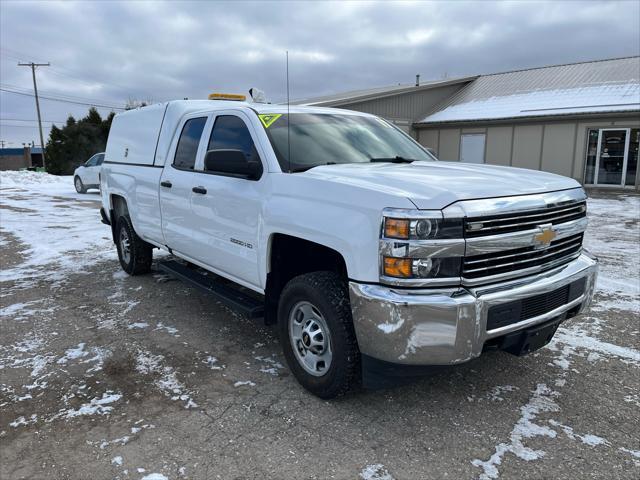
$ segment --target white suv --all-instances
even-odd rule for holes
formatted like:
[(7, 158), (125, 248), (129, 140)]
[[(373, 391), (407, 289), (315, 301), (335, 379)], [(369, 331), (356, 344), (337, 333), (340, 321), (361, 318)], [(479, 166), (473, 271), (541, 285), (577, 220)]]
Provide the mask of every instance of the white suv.
[(99, 175), (103, 161), (106, 153), (102, 152), (94, 155), (86, 162), (74, 170), (74, 184), (75, 188), (78, 193), (86, 193), (87, 190), (91, 188), (100, 189), (100, 182)]

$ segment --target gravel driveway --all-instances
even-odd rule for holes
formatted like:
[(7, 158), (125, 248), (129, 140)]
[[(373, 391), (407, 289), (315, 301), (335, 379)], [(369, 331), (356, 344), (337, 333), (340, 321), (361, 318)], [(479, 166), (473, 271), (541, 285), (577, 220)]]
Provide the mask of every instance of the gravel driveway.
[(30, 173), (3, 173), (0, 177), (0, 438), (2, 479), (303, 479), (580, 478), (640, 478), (640, 197), (631, 195), (603, 196), (589, 200), (590, 224), (586, 244), (602, 261), (596, 300), (588, 313), (565, 323), (549, 346), (522, 359), (503, 353), (489, 353), (470, 363), (392, 390), (357, 393), (336, 401), (322, 401), (305, 392), (286, 369), (274, 329), (241, 317), (199, 292), (159, 273), (132, 278), (121, 272), (107, 228), (98, 221), (98, 194), (76, 195), (70, 179)]

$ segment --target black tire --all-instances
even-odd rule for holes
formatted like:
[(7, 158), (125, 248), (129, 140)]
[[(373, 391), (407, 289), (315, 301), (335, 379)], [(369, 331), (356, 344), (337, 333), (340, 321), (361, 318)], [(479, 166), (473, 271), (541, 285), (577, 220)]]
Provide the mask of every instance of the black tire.
[(77, 192), (78, 193), (83, 194), (87, 191), (80, 177), (75, 175), (74, 180), (74, 185)]
[[(153, 247), (138, 236), (133, 228), (130, 217), (128, 215), (119, 217), (116, 226), (116, 243), (119, 260), (123, 270), (130, 275), (140, 275), (150, 272), (152, 261), (152, 253)], [(125, 242), (128, 238), (128, 248), (127, 250)]]
[[(278, 330), (285, 358), (295, 377), (304, 388), (320, 398), (329, 399), (343, 395), (359, 385), (361, 377), (360, 354), (354, 329), (346, 281), (334, 272), (320, 271), (301, 275), (290, 280), (282, 291), (278, 308)], [(319, 376), (315, 376), (307, 371), (302, 365), (291, 341), (290, 324), (294, 310), (301, 303), (309, 302), (321, 314), (328, 330), (332, 357), (326, 372)]]

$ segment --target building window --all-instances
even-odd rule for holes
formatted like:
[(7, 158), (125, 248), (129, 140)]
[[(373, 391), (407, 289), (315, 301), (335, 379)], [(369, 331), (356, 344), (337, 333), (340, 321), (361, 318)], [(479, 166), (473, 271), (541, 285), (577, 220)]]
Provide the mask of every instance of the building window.
[(636, 185), (637, 171), (639, 157), (640, 137), (640, 129), (630, 129), (630, 138), (627, 156), (626, 176), (625, 185), (629, 186)]
[(481, 164), (485, 162), (485, 134), (463, 134), (461, 138), (460, 162), (473, 163)]

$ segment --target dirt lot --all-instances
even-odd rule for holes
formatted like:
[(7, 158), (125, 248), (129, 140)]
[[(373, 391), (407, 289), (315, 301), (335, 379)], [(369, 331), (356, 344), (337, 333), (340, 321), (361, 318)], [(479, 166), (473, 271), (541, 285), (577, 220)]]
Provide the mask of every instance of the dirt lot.
[(550, 346), (521, 359), (502, 353), (486, 354), (474, 362), (400, 388), (357, 393), (334, 402), (321, 401), (301, 389), (285, 366), (274, 330), (238, 316), (201, 293), (159, 273), (132, 278), (120, 271), (107, 227), (99, 223), (97, 194), (76, 195), (69, 180), (31, 176), (1, 176), (0, 223), (1, 296), (0, 307), (0, 478), (5, 479), (309, 479), (554, 478), (638, 478), (640, 474), (640, 284), (640, 197), (618, 195), (590, 200), (590, 227), (586, 243), (602, 260), (599, 291), (590, 312), (563, 325)]

